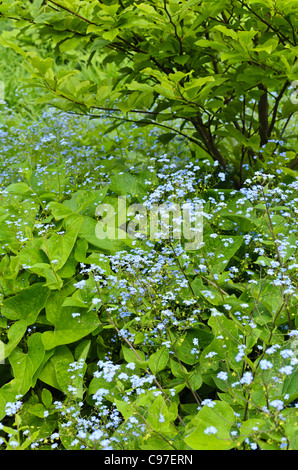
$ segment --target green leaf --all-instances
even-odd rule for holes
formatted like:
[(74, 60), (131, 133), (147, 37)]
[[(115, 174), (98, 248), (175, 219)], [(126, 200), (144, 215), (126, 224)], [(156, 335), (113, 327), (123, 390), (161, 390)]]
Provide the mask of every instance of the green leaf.
[(174, 344), (175, 350), (178, 355), (179, 359), (186, 364), (192, 365), (196, 364), (199, 360), (198, 355), (192, 352), (195, 347), (194, 340), (198, 340), (199, 346), (200, 349), (206, 347), (210, 343), (212, 339), (212, 335), (208, 332), (198, 328), (194, 328), (187, 331), (182, 337), (177, 339)]
[(190, 374), (185, 367), (180, 361), (180, 363), (171, 359), (170, 360), (171, 371), (174, 376), (178, 378), (182, 378), (185, 381), (189, 379)]
[(52, 235), (49, 239), (45, 241), (42, 248), (49, 258), (51, 262), (55, 261), (55, 270), (61, 269), (64, 265), (69, 257), (74, 246), (81, 227), (83, 223), (83, 217), (79, 215), (70, 215), (65, 222), (65, 226), (66, 230), (64, 235), (60, 235), (56, 234)]
[(46, 283), (43, 285), (51, 290), (54, 290), (61, 289), (63, 285), (63, 281), (62, 280), (59, 276), (60, 275), (56, 274), (50, 265), (46, 263), (36, 263), (28, 269), (32, 272), (37, 274), (42, 277), (46, 278)]
[(43, 2), (43, 0), (35, 0), (33, 1), (32, 10), (32, 14), (35, 16), (37, 16)]
[[(42, 335), (42, 340), (46, 350), (51, 349), (58, 345), (67, 344), (74, 342), (86, 336), (97, 328), (99, 324), (99, 320), (97, 314), (92, 310), (86, 312), (86, 308), (67, 306), (63, 306), (64, 303), (67, 297), (63, 296), (63, 291), (60, 293), (56, 291), (50, 296), (46, 305), (46, 315), (47, 319), (56, 328), (52, 331), (45, 331)], [(74, 312), (76, 315), (73, 316)]]
[(89, 244), (94, 246), (94, 247), (98, 248), (103, 252), (107, 254), (114, 254), (117, 252), (127, 248), (127, 245), (130, 244), (131, 246), (131, 239), (129, 244), (127, 238), (124, 244), (124, 240), (113, 239), (107, 238), (102, 239), (96, 236), (96, 228), (98, 222), (90, 217), (84, 217), (84, 221), (78, 235), (81, 238), (86, 240)]
[(86, 262), (87, 251), (88, 247), (88, 243), (86, 240), (79, 238), (77, 241), (75, 250), (74, 255), (77, 262), (84, 263)]
[(251, 30), (249, 31), (238, 31), (238, 36), (240, 43), (246, 45), (246, 46), (252, 43), (252, 39), (256, 36), (258, 32), (256, 31)]
[(209, 235), (209, 237), (204, 238), (205, 246), (205, 252), (208, 253), (212, 252), (215, 256), (209, 257), (208, 262), (210, 269), (211, 274), (218, 274), (222, 273), (225, 268), (228, 264), (232, 258), (241, 246), (243, 242), (243, 236), (219, 236), (215, 239), (211, 239)]
[(135, 412), (132, 406), (126, 402), (122, 401), (118, 399), (114, 399), (115, 404), (119, 412), (121, 413), (125, 420), (135, 414)]
[(215, 25), (213, 29), (221, 32), (223, 35), (228, 36), (235, 40), (239, 40), (237, 39), (239, 38), (238, 33), (231, 28), (229, 28), (223, 25)]
[(159, 350), (152, 354), (149, 358), (149, 367), (152, 373), (155, 375), (159, 372), (165, 369), (169, 359), (169, 353), (168, 349), (164, 346)]
[(51, 393), (48, 389), (44, 388), (42, 391), (41, 396), (41, 398), (44, 404), (47, 409), (52, 405), (52, 402), (53, 398)]
[(156, 10), (150, 5), (149, 5), (145, 3), (141, 3), (136, 5), (137, 7), (138, 8), (143, 11), (147, 14), (156, 16), (157, 14)]
[(187, 385), (187, 387), (192, 389), (193, 391), (197, 391), (201, 386), (203, 382), (202, 373), (201, 375), (200, 367), (196, 367), (191, 373), (191, 374), (186, 385)]
[(124, 173), (122, 174), (117, 174), (112, 176), (111, 179), (110, 190), (121, 196), (125, 196), (130, 195), (135, 196), (147, 193), (146, 187), (140, 182), (137, 176), (132, 175), (128, 173)]
[(32, 193), (32, 191), (26, 183), (19, 182), (21, 183), (14, 183), (8, 186), (6, 189), (9, 193), (22, 195), (30, 193)]
[(73, 356), (68, 347), (64, 345), (56, 347), (54, 353), (45, 364), (39, 374), (39, 379), (43, 382), (59, 390), (66, 392), (69, 384), (69, 374), (68, 372), (69, 364), (73, 362)]
[(71, 254), (67, 261), (63, 266), (63, 267), (56, 272), (56, 275), (61, 278), (63, 279), (68, 278), (68, 279), (73, 277), (76, 273), (77, 263), (76, 258), (75, 260), (74, 256), (72, 252)]
[(43, 365), (43, 361), (45, 357), (45, 350), (44, 346), (42, 342), (42, 334), (39, 332), (33, 333), (35, 334), (30, 335), (27, 341), (27, 345), (28, 349), (27, 355), (31, 360), (33, 371), (32, 386), (35, 386), (39, 371), (40, 367)]
[(260, 52), (263, 51), (268, 52), (266, 53), (271, 54), (277, 47), (279, 42), (278, 39), (274, 38), (273, 38), (266, 41), (262, 44), (260, 44), (254, 48), (254, 51)]
[(258, 430), (258, 432), (265, 431), (268, 426), (268, 425), (264, 419), (253, 418), (247, 420), (242, 423), (241, 424), (240, 431), (240, 435), (238, 439), (237, 440), (237, 444), (244, 441), (245, 438), (249, 438), (249, 436), (254, 432), (254, 428)]
[(23, 246), (19, 253), (19, 259), (20, 265), (32, 266), (38, 263), (47, 263), (48, 259), (46, 255), (40, 248), (42, 244), (42, 238), (33, 238), (32, 240), (28, 241), (26, 245)]
[(10, 402), (15, 402), (15, 398), (20, 392), (20, 390), (22, 386), (22, 380), (20, 379), (13, 379), (6, 383), (0, 390), (0, 419), (2, 420), (5, 415), (6, 415), (5, 408), (7, 403)]
[(9, 355), (9, 361), (12, 367), (13, 371), (14, 377), (18, 379), (19, 383), (19, 394), (23, 395), (31, 388), (34, 371), (33, 365), (31, 360), (28, 355), (23, 353), (19, 348), (15, 348), (13, 352)]
[[(72, 211), (76, 213), (83, 213), (87, 210), (89, 213), (84, 215), (94, 216), (96, 207), (95, 203), (100, 204), (106, 196), (108, 190), (108, 186), (99, 190), (93, 191), (88, 191), (80, 190), (72, 194), (70, 199), (64, 201), (62, 205), (72, 210)], [(92, 212), (88, 210), (89, 207), (92, 208)]]
[(102, 33), (102, 37), (107, 40), (109, 41), (113, 41), (117, 36), (119, 33), (119, 29), (112, 29), (112, 30)]
[(76, 348), (75, 353), (75, 359), (78, 360), (78, 361), (84, 359), (82, 360), (86, 361), (91, 345), (91, 340), (84, 340), (80, 342)]
[(11, 354), (11, 353), (19, 343), (24, 335), (27, 329), (27, 324), (26, 320), (19, 320), (14, 323), (8, 330), (7, 334), (8, 342), (7, 344), (2, 343), (3, 348), (4, 352), (4, 357), (1, 357), (1, 360), (3, 360)]
[(157, 435), (153, 435), (147, 439), (142, 443), (141, 448), (142, 450), (151, 451), (153, 450), (158, 451), (173, 451), (173, 446), (168, 443), (167, 442), (167, 441)]
[(175, 429), (172, 427), (171, 422), (174, 421), (177, 415), (175, 417), (175, 413), (171, 413), (163, 397), (160, 394), (153, 402), (152, 404), (148, 406), (148, 414), (146, 418), (149, 424), (153, 430), (159, 433), (168, 435), (173, 437), (176, 433)]
[(140, 350), (136, 350), (135, 349), (136, 353), (131, 349), (125, 346), (122, 346), (122, 350), (124, 358), (127, 363), (131, 363), (132, 362), (136, 364), (139, 367), (147, 369), (147, 363), (144, 352)]
[[(184, 439), (187, 444), (194, 450), (230, 450), (234, 445), (230, 435), (230, 428), (232, 427), (235, 418), (233, 409), (226, 403), (217, 401), (213, 408), (206, 406), (202, 407), (193, 421), (195, 421), (195, 429), (190, 432)], [(206, 434), (205, 430), (212, 426), (217, 430), (215, 434)], [(191, 429), (192, 422), (187, 426)]]
[[(298, 371), (295, 371), (295, 372), (285, 378), (283, 386), (283, 395), (285, 394), (289, 394), (289, 401), (292, 401), (297, 400), (298, 396)], [(297, 348), (297, 341), (295, 341), (294, 346), (294, 348)]]
[(190, 80), (191, 81), (184, 86), (185, 90), (187, 91), (193, 88), (201, 87), (207, 83), (210, 82), (214, 82), (215, 80), (214, 76), (207, 76), (205, 77), (201, 77), (196, 79)]
[(33, 67), (39, 71), (42, 75), (46, 75), (49, 70), (51, 70), (53, 66), (53, 59), (51, 58), (43, 59), (35, 52), (29, 52), (31, 53), (27, 53), (27, 58)]
[(108, 390), (112, 391), (115, 386), (115, 383), (113, 382), (108, 382), (102, 377), (93, 377), (91, 381), (90, 382), (88, 390), (88, 396), (91, 396), (96, 393), (99, 389), (104, 388)]
[(61, 53), (69, 51), (75, 49), (81, 42), (82, 44), (82, 38), (80, 37), (75, 37), (77, 36), (64, 40), (59, 46), (59, 49)]
[(52, 211), (53, 215), (56, 220), (60, 220), (65, 218), (74, 213), (73, 212), (70, 208), (67, 207), (63, 204), (56, 202), (50, 202), (48, 205), (49, 209)]

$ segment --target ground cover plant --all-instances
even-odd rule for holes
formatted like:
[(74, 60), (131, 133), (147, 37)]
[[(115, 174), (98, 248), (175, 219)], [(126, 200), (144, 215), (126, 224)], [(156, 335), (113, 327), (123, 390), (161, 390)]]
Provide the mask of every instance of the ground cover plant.
[[(236, 103), (232, 119), (243, 116), (246, 141), (228, 127), (225, 134), (216, 134), (227, 116), (220, 104), (213, 101), (223, 81), (215, 74), (216, 89), (204, 87), (207, 106), (202, 115), (208, 122), (208, 113), (214, 113), (217, 121), (209, 129), (228, 163), (215, 157), (217, 150), (186, 125), (194, 103), (184, 107), (186, 115), (170, 116), (171, 134), (164, 120), (146, 123), (142, 112), (135, 112), (134, 123), (125, 115), (115, 121), (114, 104), (95, 119), (85, 100), (96, 92), (93, 79), (119, 81), (119, 74), (131, 78), (135, 93), (128, 105), (134, 107), (145, 91), (152, 112), (180, 108), (166, 77), (175, 82), (182, 96), (202, 104), (203, 94), (186, 79), (180, 86), (182, 70), (168, 71), (161, 78), (144, 57), (135, 57), (133, 70), (119, 68), (119, 36), (122, 26), (129, 36), (127, 15), (141, 10), (140, 28), (158, 23), (166, 37), (162, 60), (184, 66), (188, 61), (165, 47), (185, 46), (180, 33), (185, 20), (184, 34), (197, 8), (208, 8), (204, 2), (147, 2), (138, 5), (130, 2), (104, 2), (92, 10), (92, 2), (84, 2), (83, 9), (70, 9), (80, 2), (1, 2), (0, 11), (5, 18), (3, 70), (8, 59), (18, 74), (19, 89), (9, 73), (3, 77), (7, 100), (1, 106), (0, 131), (0, 444), (1, 450), (298, 450), (297, 416), (298, 268), (297, 188), (298, 178), (294, 163), (297, 155), (295, 114), (297, 106), (284, 84), (294, 79), (296, 58), (294, 2), (236, 2), (208, 3), (215, 11), (210, 21), (200, 16), (210, 30), (210, 38), (193, 39), (203, 48), (213, 38), (215, 23), (217, 48), (228, 47), (223, 38), (232, 38), (235, 49), (226, 57), (228, 70), (234, 74), (245, 49), (251, 57), (241, 69), (243, 81), (249, 65), (259, 93), (245, 94), (236, 87), (241, 108)], [(168, 219), (169, 232), (148, 233), (137, 213), (145, 208), (149, 218), (153, 207), (201, 209), (202, 237), (196, 249), (187, 249), (188, 233), (174, 237), (175, 213)], [(60, 94), (59, 86), (73, 86), (75, 64), (79, 63), (86, 81), (79, 107), (74, 93), (54, 102), (60, 109), (43, 105), (50, 98), (25, 86), (27, 76), (20, 63), (26, 58), (34, 67), (39, 85), (52, 81), (50, 53), (60, 74), (55, 93)], [(99, 29), (89, 24), (88, 41), (98, 47), (112, 44), (114, 63), (108, 57), (100, 70), (88, 63), (90, 51), (80, 43), (86, 39), (86, 19), (96, 22)], [(261, 118), (265, 89), (260, 87), (258, 68), (272, 72), (265, 85), (272, 133), (265, 138)], [(102, 44), (91, 35), (101, 35), (103, 19), (108, 23), (120, 8), (119, 28), (110, 27)], [(261, 44), (252, 44), (253, 35), (250, 29), (258, 19), (264, 27)], [(41, 39), (55, 31), (53, 44), (70, 55), (63, 58)], [(272, 15), (252, 19), (248, 14), (256, 3)], [(207, 71), (217, 49), (209, 44), (211, 56), (199, 65)], [(117, 229), (114, 237), (100, 238), (99, 232), (105, 222), (106, 231)], [(112, 217), (106, 220), (98, 208), (113, 207)], [(148, 66), (153, 82), (138, 73)], [(219, 24), (219, 12), (226, 13), (225, 27)], [(124, 108), (125, 100), (116, 94), (117, 106)], [(33, 55), (35, 42), (44, 58)], [(135, 34), (135, 47), (140, 47), (140, 32)], [(274, 67), (286, 67), (286, 78)], [(193, 47), (189, 36), (185, 36), (186, 47)], [(224, 86), (235, 86), (231, 75)], [(132, 211), (123, 212), (123, 200)], [(190, 36), (198, 34), (194, 24)], [(249, 138), (257, 133), (259, 141)]]

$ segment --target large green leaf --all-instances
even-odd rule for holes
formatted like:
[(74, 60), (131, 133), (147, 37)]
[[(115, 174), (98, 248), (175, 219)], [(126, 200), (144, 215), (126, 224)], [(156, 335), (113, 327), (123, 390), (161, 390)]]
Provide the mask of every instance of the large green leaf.
[[(97, 314), (92, 310), (87, 312), (85, 308), (69, 306), (61, 306), (67, 299), (58, 292), (54, 292), (47, 302), (46, 311), (47, 318), (55, 327), (53, 331), (45, 331), (42, 335), (42, 341), (46, 351), (55, 348), (56, 346), (70, 344), (83, 338), (96, 329), (100, 323)], [(80, 315), (72, 316), (73, 313)]]
[[(61, 211), (70, 210), (76, 213), (82, 213), (85, 215), (94, 216), (96, 207), (96, 205), (100, 204), (104, 199), (110, 186), (106, 186), (98, 190), (88, 191), (80, 190), (72, 194), (70, 199), (65, 200), (62, 205), (63, 209), (59, 206), (55, 206), (56, 210), (56, 215), (58, 215), (57, 211), (58, 209)], [(61, 218), (62, 212), (60, 216)]]
[(96, 236), (97, 221), (90, 217), (84, 217), (84, 222), (79, 232), (79, 237), (87, 241), (91, 245), (99, 249), (103, 252), (107, 254), (114, 254), (119, 251), (127, 249), (127, 246), (131, 245), (132, 239), (131, 241), (128, 237), (124, 240), (113, 238), (104, 238), (102, 239)]
[(169, 359), (169, 353), (168, 349), (164, 346), (149, 357), (149, 367), (153, 374), (155, 375), (159, 372), (163, 370), (166, 366)]
[(176, 433), (176, 431), (172, 423), (177, 417), (177, 404), (174, 402), (169, 405), (160, 394), (148, 407), (148, 413), (146, 417), (147, 421), (152, 429), (157, 432), (161, 434), (169, 436), (174, 437)]
[(187, 331), (183, 336), (177, 339), (174, 345), (177, 354), (180, 360), (186, 364), (193, 365), (198, 362), (198, 355), (192, 352), (195, 347), (194, 340), (198, 340), (198, 348), (201, 349), (206, 347), (212, 340), (212, 334), (207, 331), (197, 328), (192, 328)]
[(6, 415), (5, 408), (7, 403), (10, 402), (15, 402), (16, 400), (16, 396), (19, 395), (22, 387), (22, 379), (16, 378), (18, 379), (13, 379), (11, 380), (3, 386), (0, 390), (0, 419), (2, 420), (5, 415)]
[(4, 356), (2, 360), (10, 355), (11, 353), (19, 343), (24, 335), (27, 329), (27, 324), (26, 320), (18, 320), (9, 328), (7, 334), (8, 342), (7, 344), (3, 344), (4, 348)]
[(243, 236), (219, 236), (215, 238), (211, 238), (209, 236), (204, 239), (205, 245), (204, 249), (206, 254), (208, 253), (208, 263), (210, 270), (212, 274), (218, 274), (222, 273), (230, 261), (241, 246), (243, 242)]
[(63, 282), (62, 280), (52, 267), (52, 266), (46, 263), (35, 263), (37, 264), (33, 264), (30, 268), (27, 269), (31, 270), (29, 271), (37, 274), (41, 277), (44, 277), (46, 281), (44, 285), (44, 286), (49, 288), (51, 290), (55, 290), (59, 289), (63, 286)]
[(27, 341), (28, 352), (27, 355), (31, 361), (33, 370), (32, 377), (32, 386), (35, 386), (36, 380), (38, 379), (38, 375), (39, 371), (43, 364), (45, 357), (45, 349), (42, 340), (42, 333), (37, 332), (31, 335), (30, 335)]
[(117, 174), (112, 176), (111, 179), (110, 190), (121, 196), (129, 196), (127, 195), (135, 196), (139, 196), (147, 193), (147, 189), (141, 182), (137, 176), (127, 173)]
[(50, 238), (45, 241), (42, 248), (49, 258), (51, 262), (55, 262), (54, 266), (56, 270), (61, 269), (64, 265), (69, 257), (72, 250), (75, 244), (78, 234), (83, 222), (83, 217), (79, 215), (70, 215), (65, 221), (65, 234), (53, 234)]
[(22, 248), (19, 253), (19, 261), (21, 265), (31, 266), (37, 263), (47, 263), (48, 259), (46, 255), (40, 248), (42, 244), (42, 238), (34, 238), (27, 242)]
[(45, 383), (55, 388), (64, 392), (67, 392), (68, 385), (70, 385), (70, 379), (68, 370), (69, 364), (73, 362), (74, 359), (72, 354), (68, 347), (64, 345), (62, 345), (55, 348), (54, 353), (46, 363), (42, 369), (39, 374), (39, 379)]
[[(233, 409), (226, 403), (217, 401), (214, 407), (203, 406), (193, 421), (195, 428), (187, 435), (184, 440), (193, 450), (228, 450), (233, 448), (234, 444), (230, 434), (230, 430), (234, 422), (235, 417)], [(216, 428), (216, 434), (209, 433), (208, 428), (212, 427)], [(191, 429), (192, 422), (187, 426)]]
[(34, 368), (31, 359), (28, 355), (23, 353), (19, 348), (15, 348), (13, 352), (9, 355), (9, 361), (12, 367), (14, 377), (18, 379), (19, 383), (19, 394), (23, 395), (31, 388), (34, 371)]

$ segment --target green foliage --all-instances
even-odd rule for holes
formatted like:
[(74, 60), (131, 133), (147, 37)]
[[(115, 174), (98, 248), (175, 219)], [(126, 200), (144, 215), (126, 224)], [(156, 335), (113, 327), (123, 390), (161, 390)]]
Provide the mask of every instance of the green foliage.
[[(50, 102), (68, 111), (88, 114), (95, 117), (108, 110), (116, 127), (125, 119), (143, 126), (160, 126), (168, 130), (168, 138), (177, 133), (186, 137), (197, 156), (209, 156), (223, 167), (231, 168), (236, 187), (242, 186), (246, 164), (257, 171), (265, 158), (276, 159), (275, 151), (281, 144), (270, 146), (271, 139), (282, 141), (285, 137), (285, 131), (298, 106), (290, 101), (290, 86), (297, 78), (297, 2), (263, 0), (252, 2), (219, 0), (197, 2), (185, 0), (138, 2), (113, 0), (104, 2), (52, 1), (45, 2), (2, 1), (0, 13), (11, 21), (11, 29), (2, 32), (1, 43), (21, 54), (31, 72), (35, 85), (45, 88), (41, 102)], [(295, 158), (295, 153), (288, 158), (287, 167)], [(42, 52), (33, 47), (41, 44)], [(265, 145), (267, 156), (262, 156)]]
[[(297, 450), (297, 384), (298, 298), (297, 175), (291, 162), (296, 160), (295, 127), (287, 127), (297, 107), (286, 95), (290, 82), (296, 78), (296, 56), (297, 2), (245, 1), (91, 2), (35, 0), (31, 2), (0, 2), (4, 80), (7, 93), (0, 120), (0, 448), (4, 450), (54, 449), (69, 450)], [(132, 238), (128, 229), (139, 219), (123, 206), (147, 208), (148, 223), (152, 218), (151, 207), (174, 203), (180, 208), (187, 204), (203, 211), (203, 237), (196, 249), (186, 249), (188, 237), (140, 232)], [(37, 87), (18, 101), (14, 89), (27, 78), (32, 74), (27, 84), (45, 87), (46, 93), (36, 99)], [(65, 112), (43, 108), (48, 101)], [(233, 188), (237, 171), (242, 188)], [(98, 236), (103, 226), (111, 237)], [(101, 210), (105, 203), (110, 216)], [(176, 218), (169, 218), (170, 229)], [(21, 69), (21, 60), (29, 70)]]

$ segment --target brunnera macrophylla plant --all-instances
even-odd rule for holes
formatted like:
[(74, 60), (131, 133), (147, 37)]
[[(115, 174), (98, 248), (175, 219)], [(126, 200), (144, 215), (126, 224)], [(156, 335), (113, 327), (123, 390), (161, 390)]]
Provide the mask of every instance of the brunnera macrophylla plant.
[[(138, 151), (127, 154), (132, 164), (123, 164), (121, 148), (111, 151), (110, 142), (96, 140), (93, 125), (48, 115), (44, 121), (12, 137), (13, 131), (2, 134), (9, 161), (3, 176), (0, 204), (1, 229), (0, 233), (1, 341), (0, 436), (2, 449), (140, 450), (212, 450), (297, 449), (297, 248), (297, 177), (269, 164), (267, 169), (254, 174), (240, 191), (230, 188), (228, 175), (210, 160), (191, 160), (181, 143), (173, 142), (168, 153), (162, 153), (153, 136), (139, 135)], [(97, 239), (96, 234), (96, 208), (101, 202), (114, 205), (117, 218), (118, 196), (126, 196), (130, 202), (142, 204), (149, 209), (153, 204), (174, 203), (200, 203), (203, 207), (203, 244), (196, 250), (186, 250), (183, 238), (145, 238)], [(81, 127), (94, 139), (92, 146), (83, 146), (75, 139)], [(15, 151), (20, 143), (24, 160), (19, 165)], [(148, 149), (142, 159), (135, 158), (141, 147)]]

